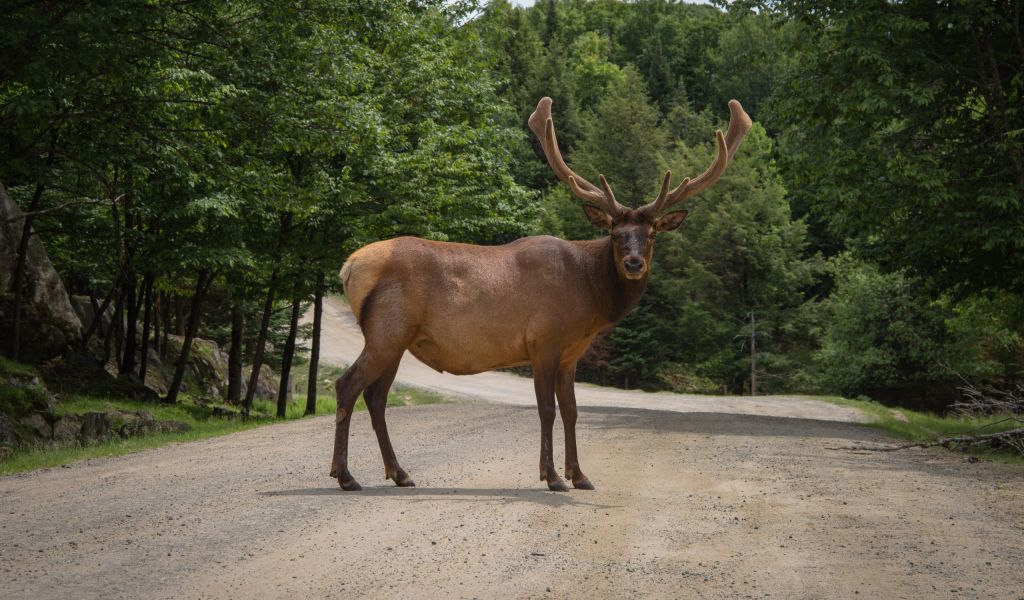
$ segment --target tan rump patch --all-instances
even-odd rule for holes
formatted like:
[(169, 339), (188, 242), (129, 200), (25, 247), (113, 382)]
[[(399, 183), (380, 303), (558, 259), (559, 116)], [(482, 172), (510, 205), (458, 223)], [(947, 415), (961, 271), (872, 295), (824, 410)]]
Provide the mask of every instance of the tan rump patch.
[(394, 249), (394, 240), (386, 240), (365, 246), (351, 255), (342, 268), (341, 275), (343, 287), (354, 315), (359, 319), (363, 302), (377, 284), (386, 269)]

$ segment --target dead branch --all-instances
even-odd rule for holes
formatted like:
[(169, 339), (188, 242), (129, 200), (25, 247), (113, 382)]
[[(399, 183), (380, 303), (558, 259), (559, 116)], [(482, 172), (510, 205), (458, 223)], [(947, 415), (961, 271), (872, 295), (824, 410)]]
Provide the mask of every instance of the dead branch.
[(989, 434), (969, 435), (962, 435), (940, 439), (932, 442), (922, 442), (890, 446), (847, 446), (826, 448), (832, 450), (847, 450), (881, 452), (891, 452), (915, 448), (922, 448), (943, 447), (949, 449), (964, 450), (981, 446), (986, 446), (993, 449), (1010, 448), (1021, 454), (1024, 454), (1024, 427), (1011, 430)]

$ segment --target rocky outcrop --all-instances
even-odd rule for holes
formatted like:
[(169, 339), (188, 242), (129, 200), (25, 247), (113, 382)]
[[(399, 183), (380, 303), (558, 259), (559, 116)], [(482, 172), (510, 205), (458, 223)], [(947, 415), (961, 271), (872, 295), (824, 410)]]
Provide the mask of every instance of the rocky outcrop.
[[(81, 323), (69, 300), (67, 292), (37, 236), (33, 236), (28, 243), (24, 294), (22, 302), (21, 357), (25, 362), (38, 362), (62, 354), (68, 346), (81, 337)], [(23, 223), (21, 219), (10, 221), (24, 214), (0, 184), (0, 338), (9, 339), (11, 325), (13, 321), (13, 284)]]
[[(228, 389), (228, 354), (220, 349), (216, 342), (200, 338), (194, 338), (189, 356), (183, 386), (183, 391), (199, 398), (226, 398)], [(169, 335), (168, 340), (168, 357), (163, 361), (151, 347), (148, 357), (149, 370), (147, 374), (146, 385), (160, 394), (165, 394), (173, 377), (174, 365), (181, 351), (183, 340), (181, 336)], [(261, 368), (256, 391), (256, 399), (276, 399), (279, 386), (279, 378), (265, 363)], [(251, 368), (243, 370), (242, 394), (244, 398)]]

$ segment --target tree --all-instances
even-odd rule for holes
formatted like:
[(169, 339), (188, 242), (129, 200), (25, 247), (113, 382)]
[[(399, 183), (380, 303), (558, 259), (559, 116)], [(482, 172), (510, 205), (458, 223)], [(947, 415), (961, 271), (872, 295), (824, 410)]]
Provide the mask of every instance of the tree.
[(1024, 112), (1018, 110), (1024, 87), (1019, 1), (995, 3), (978, 0), (946, 5), (922, 1), (876, 4), (791, 1), (768, 4), (784, 18), (798, 20), (805, 29), (794, 50), (797, 64), (776, 94), (773, 121), (784, 130), (781, 145), (782, 167), (799, 206), (814, 212), (833, 233), (858, 252), (893, 272), (905, 269), (938, 293), (947, 291), (962, 297), (979, 290), (998, 290), (1020, 295), (1024, 290), (1024, 136)]

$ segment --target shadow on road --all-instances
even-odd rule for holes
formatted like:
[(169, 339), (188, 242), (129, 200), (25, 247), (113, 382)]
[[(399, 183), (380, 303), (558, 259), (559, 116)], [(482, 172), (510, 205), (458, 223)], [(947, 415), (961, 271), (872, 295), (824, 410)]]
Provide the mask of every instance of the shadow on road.
[(359, 492), (346, 492), (337, 487), (309, 488), (258, 492), (263, 496), (335, 496), (354, 499), (370, 497), (400, 497), (409, 501), (434, 501), (442, 498), (448, 502), (461, 500), (476, 501), (482, 498), (494, 498), (504, 504), (525, 502), (554, 507), (571, 505), (575, 506), (605, 509), (618, 508), (618, 506), (595, 503), (587, 501), (588, 491), (553, 492), (541, 489), (483, 488), (459, 488), (447, 487), (433, 488), (429, 487), (401, 488), (390, 485), (375, 487), (365, 487)]
[[(647, 431), (712, 435), (749, 436), (778, 436), (812, 438), (830, 438), (876, 442), (886, 438), (880, 432), (860, 424), (834, 421), (787, 417), (709, 412), (689, 412), (685, 413), (642, 409), (603, 407), (579, 407), (581, 422), (600, 428), (642, 429)], [(599, 419), (587, 418), (593, 414)]]

